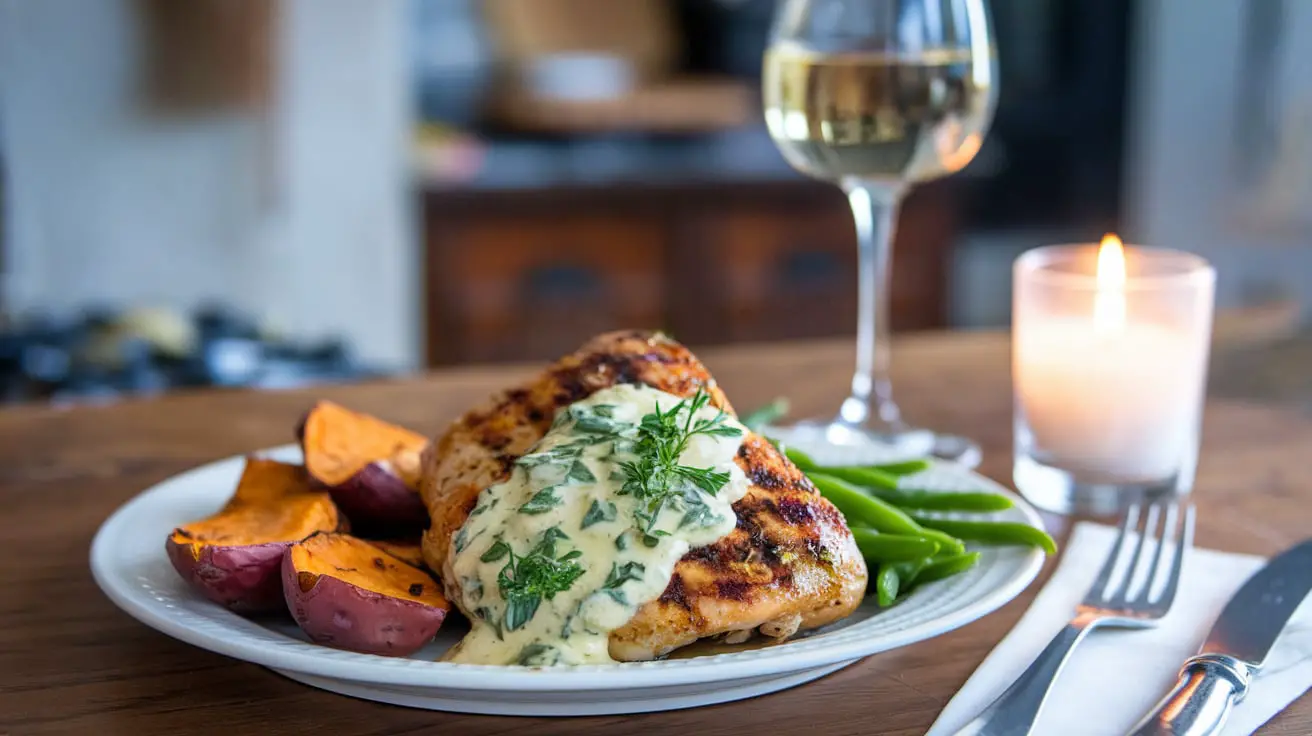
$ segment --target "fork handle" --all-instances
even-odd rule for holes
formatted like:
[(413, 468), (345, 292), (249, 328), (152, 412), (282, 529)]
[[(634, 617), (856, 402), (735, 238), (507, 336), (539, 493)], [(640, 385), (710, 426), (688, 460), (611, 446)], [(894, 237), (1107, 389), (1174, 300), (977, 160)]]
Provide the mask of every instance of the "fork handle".
[(1187, 660), (1182, 670), (1178, 684), (1131, 732), (1131, 736), (1209, 736), (1220, 733), (1233, 705), (1245, 696), (1252, 677), (1252, 671), (1245, 663), (1225, 655), (1203, 654)]
[(1025, 736), (1031, 733), (1050, 690), (1073, 649), (1098, 622), (1096, 618), (1078, 617), (1057, 634), (1019, 678), (978, 716), (957, 732), (957, 736)]

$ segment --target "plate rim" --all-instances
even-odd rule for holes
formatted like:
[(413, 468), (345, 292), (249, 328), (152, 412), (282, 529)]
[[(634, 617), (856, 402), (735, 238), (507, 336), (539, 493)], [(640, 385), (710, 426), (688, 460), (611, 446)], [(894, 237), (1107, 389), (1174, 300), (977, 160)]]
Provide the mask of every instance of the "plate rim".
[[(120, 589), (110, 540), (136, 511), (194, 476), (215, 472), (219, 466), (239, 463), (250, 455), (280, 457), (299, 453), (299, 446), (287, 444), (229, 456), (197, 466), (152, 484), (116, 509), (99, 527), (90, 547), (90, 568), (96, 584), (115, 605), (141, 623), (187, 644), (262, 666), (354, 682), (471, 690), (534, 691), (620, 690), (719, 682), (798, 671), (866, 657), (940, 636), (994, 612), (1026, 590), (1036, 578), (1047, 556), (1038, 548), (1030, 549), (1010, 578), (969, 605), (903, 629), (873, 638), (867, 647), (864, 642), (840, 642), (788, 651), (786, 643), (770, 656), (737, 657), (736, 652), (684, 660), (573, 666), (568, 668), (527, 668), (414, 660), (332, 650), (334, 657), (322, 657), (324, 646), (288, 637), (289, 648), (263, 648), (257, 643), (230, 638), (191, 628), (169, 615), (168, 609), (133, 595), (131, 588)], [(966, 470), (975, 479), (1010, 498), (1029, 523), (1043, 527), (1039, 513), (1016, 493), (981, 474)], [(241, 617), (214, 604), (217, 615)], [(421, 665), (396, 666), (398, 659)], [(801, 641), (823, 642), (822, 637)]]

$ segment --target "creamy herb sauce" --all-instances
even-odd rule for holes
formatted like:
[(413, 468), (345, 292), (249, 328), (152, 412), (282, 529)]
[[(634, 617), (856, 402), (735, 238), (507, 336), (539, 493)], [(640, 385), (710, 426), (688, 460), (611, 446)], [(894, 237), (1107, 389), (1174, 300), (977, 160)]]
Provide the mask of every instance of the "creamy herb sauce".
[(471, 631), (446, 658), (456, 662), (540, 666), (613, 662), (608, 651), (608, 633), (626, 624), (641, 605), (658, 597), (666, 589), (677, 561), (692, 548), (711, 544), (732, 531), (737, 523), (731, 506), (748, 491), (749, 482), (734, 460), (746, 432), (741, 424), (707, 404), (705, 394), (687, 400), (646, 386), (624, 385), (607, 388), (560, 411), (551, 430), (531, 451), (517, 461), (508, 480), (483, 490), (471, 515), (452, 540), (453, 572), (458, 577), (465, 609), (475, 613)]

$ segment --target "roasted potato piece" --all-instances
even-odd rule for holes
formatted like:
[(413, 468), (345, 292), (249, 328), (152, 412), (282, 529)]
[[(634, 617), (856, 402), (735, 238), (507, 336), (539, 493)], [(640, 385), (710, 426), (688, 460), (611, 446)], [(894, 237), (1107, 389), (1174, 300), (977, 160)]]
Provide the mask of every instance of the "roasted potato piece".
[(428, 524), (427, 511), (418, 493), (421, 453), (429, 442), (426, 437), (368, 415), (352, 411), (329, 401), (320, 401), (307, 414), (298, 431), (307, 469), (312, 477), (328, 489), (333, 499), (354, 524), (377, 529), (420, 529)]
[(245, 613), (276, 611), (283, 607), (280, 567), (286, 547), (316, 532), (338, 530), (344, 521), (328, 494), (313, 488), (303, 467), (251, 456), (232, 498), (216, 515), (176, 528), (167, 539), (166, 548), (170, 561), (181, 576), (206, 597), (233, 610)]
[(403, 657), (421, 648), (434, 637), (450, 608), (436, 581), (425, 572), (386, 553), (369, 542), (344, 534), (317, 534), (288, 548), (282, 562), (283, 591), (288, 609), (302, 629), (314, 642), (352, 651)]
[(427, 569), (423, 559), (420, 537), (402, 539), (368, 540), (370, 543), (406, 563), (421, 569)]

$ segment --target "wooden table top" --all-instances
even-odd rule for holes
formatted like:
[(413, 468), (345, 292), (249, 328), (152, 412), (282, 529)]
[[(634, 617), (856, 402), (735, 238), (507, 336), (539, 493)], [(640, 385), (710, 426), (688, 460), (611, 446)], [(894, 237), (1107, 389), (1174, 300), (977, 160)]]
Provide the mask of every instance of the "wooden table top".
[[(529, 366), (450, 370), (417, 380), (286, 393), (204, 393), (70, 411), (26, 407), (0, 412), (0, 726), (0, 734), (149, 734), (161, 732), (251, 734), (533, 733), (698, 733), (921, 734), (991, 649), (1019, 619), (1039, 584), (999, 611), (943, 637), (876, 656), (806, 686), (745, 702), (654, 715), (542, 720), (457, 715), (408, 709), (346, 698), (302, 686), (261, 668), (182, 644), (137, 622), (115, 608), (96, 588), (87, 566), (89, 543), (99, 524), (117, 507), (149, 485), (202, 462), (289, 441), (293, 424), (315, 396), (330, 398), (426, 431), (437, 430), (479, 397), (535, 369)], [(1303, 538), (1312, 526), (1312, 491), (1305, 474), (1312, 422), (1278, 408), (1217, 400), (1208, 404), (1196, 497), (1199, 509), (1199, 545), (1269, 555)], [(906, 338), (895, 349), (895, 377), (905, 414), (918, 423), (975, 437), (985, 445), (984, 473), (1009, 485), (1011, 403), (1006, 338), (998, 335), (957, 334)], [(846, 341), (707, 349), (702, 355), (737, 406), (750, 408), (786, 393), (800, 414), (830, 412), (845, 390), (851, 357)], [(1312, 734), (1312, 699), (1305, 696), (1270, 723), (1264, 734)]]

